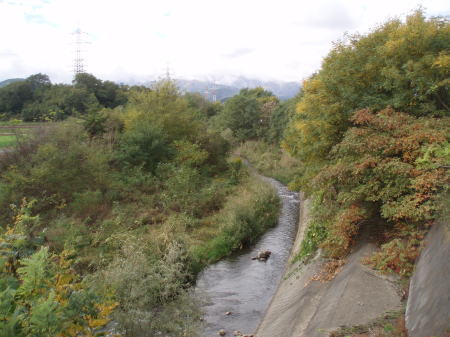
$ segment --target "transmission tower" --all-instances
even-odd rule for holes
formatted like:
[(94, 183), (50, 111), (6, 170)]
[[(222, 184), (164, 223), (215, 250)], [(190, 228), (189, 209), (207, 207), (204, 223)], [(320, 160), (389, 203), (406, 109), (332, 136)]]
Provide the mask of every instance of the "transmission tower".
[(168, 81), (172, 80), (171, 79), (170, 68), (168, 64), (167, 65), (166, 67), (165, 78)]
[(88, 43), (85, 38), (88, 35), (79, 28), (77, 28), (72, 34), (74, 35), (75, 41), (75, 55), (73, 63), (73, 67), (74, 77), (78, 74), (87, 72), (86, 71), (85, 65), (84, 61), (85, 61), (82, 54), (83, 52), (82, 47), (84, 44), (88, 44)]
[(216, 81), (217, 80), (213, 79), (212, 84), (205, 92), (209, 97), (210, 94), (212, 102), (216, 102), (217, 100), (217, 88)]

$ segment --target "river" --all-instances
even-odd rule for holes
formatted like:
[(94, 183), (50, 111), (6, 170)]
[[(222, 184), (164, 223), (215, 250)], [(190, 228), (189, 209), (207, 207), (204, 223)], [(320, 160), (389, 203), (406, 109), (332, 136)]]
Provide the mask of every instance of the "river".
[[(295, 239), (299, 213), (299, 197), (298, 193), (290, 191), (279, 182), (271, 178), (261, 177), (276, 188), (281, 201), (281, 209), (277, 225), (265, 233), (255, 245), (208, 267), (199, 276), (196, 289), (207, 299), (203, 308), (205, 325), (202, 337), (217, 337), (220, 329), (226, 330), (227, 336), (233, 336), (233, 331), (240, 331), (247, 334), (253, 333), (259, 324), (277, 288), (285, 269), (294, 239)], [(251, 260), (262, 250), (269, 250), (273, 253), (267, 261)], [(226, 315), (227, 312), (232, 314)]]

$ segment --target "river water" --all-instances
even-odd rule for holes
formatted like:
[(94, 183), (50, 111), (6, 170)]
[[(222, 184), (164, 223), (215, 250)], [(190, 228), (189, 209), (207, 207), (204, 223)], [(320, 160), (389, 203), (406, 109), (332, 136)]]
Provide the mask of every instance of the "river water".
[[(274, 179), (261, 177), (275, 187), (281, 200), (281, 210), (277, 226), (266, 232), (260, 239), (257, 244), (232, 256), (210, 266), (200, 274), (197, 283), (197, 291), (206, 297), (206, 302), (203, 308), (205, 324), (202, 337), (217, 337), (219, 330), (224, 329), (229, 337), (236, 330), (249, 334), (254, 332), (259, 324), (277, 288), (285, 269), (292, 245), (296, 235), (299, 207), (299, 193), (289, 191), (284, 185)], [(268, 260), (264, 262), (250, 259), (262, 250), (270, 250), (272, 254)], [(232, 313), (226, 316), (227, 311)]]

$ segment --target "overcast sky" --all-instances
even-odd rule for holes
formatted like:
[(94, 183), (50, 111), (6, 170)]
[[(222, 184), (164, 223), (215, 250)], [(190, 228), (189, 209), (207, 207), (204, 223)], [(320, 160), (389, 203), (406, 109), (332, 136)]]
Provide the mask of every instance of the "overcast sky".
[(392, 17), (403, 17), (421, 5), (429, 16), (450, 15), (450, 0), (244, 0), (14, 0), (0, 0), (0, 81), (8, 78), (23, 77), (39, 72), (48, 74), (53, 82), (71, 82), (73, 75), (72, 71), (75, 47), (73, 32), (78, 26), (87, 33), (84, 37), (88, 44), (83, 45), (86, 70), (99, 78), (117, 81), (144, 81), (162, 76), (168, 65), (174, 77), (181, 78), (213, 79), (219, 82), (239, 76), (290, 81), (301, 81), (319, 68), (323, 57), (329, 52), (333, 42), (343, 37), (344, 32), (363, 33)]

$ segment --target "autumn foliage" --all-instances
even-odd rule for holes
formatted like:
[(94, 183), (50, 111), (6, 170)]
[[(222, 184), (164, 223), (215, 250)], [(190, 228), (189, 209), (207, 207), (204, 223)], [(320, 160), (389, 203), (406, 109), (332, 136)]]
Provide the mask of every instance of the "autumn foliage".
[(118, 304), (113, 301), (103, 298), (90, 289), (73, 269), (71, 259), (72, 253), (66, 250), (58, 254), (51, 253), (47, 247), (43, 246), (39, 238), (32, 238), (27, 231), (28, 224), (37, 221), (38, 217), (30, 216), (28, 210), (29, 204), (25, 200), (15, 219), (15, 223), (0, 235), (0, 331), (2, 336), (34, 336), (38, 337), (55, 336), (65, 337), (78, 336), (92, 337), (102, 335), (100, 331), (110, 321), (109, 317)]
[[(426, 19), (421, 11), (417, 11), (403, 21), (391, 20), (365, 36), (351, 36), (336, 45), (324, 61), (321, 70), (304, 83), (303, 96), (297, 106), (297, 112), (287, 130), (283, 146), (302, 162), (301, 172), (291, 185), (310, 195), (314, 202), (313, 228), (326, 228), (327, 235), (320, 235), (321, 245), (331, 257), (342, 257), (349, 253), (362, 228), (377, 227), (383, 231), (393, 231), (396, 226), (406, 227), (411, 235), (391, 237), (392, 243), (384, 242), (384, 248), (409, 261), (414, 259), (418, 251), (415, 243), (411, 243), (416, 233), (431, 223), (440, 213), (442, 196), (448, 192), (450, 155), (449, 136), (450, 125), (448, 92), (449, 56), (445, 46), (450, 42), (449, 22), (440, 18)], [(385, 268), (404, 274), (411, 273), (394, 260), (386, 263)], [(375, 265), (382, 268), (375, 257)]]

